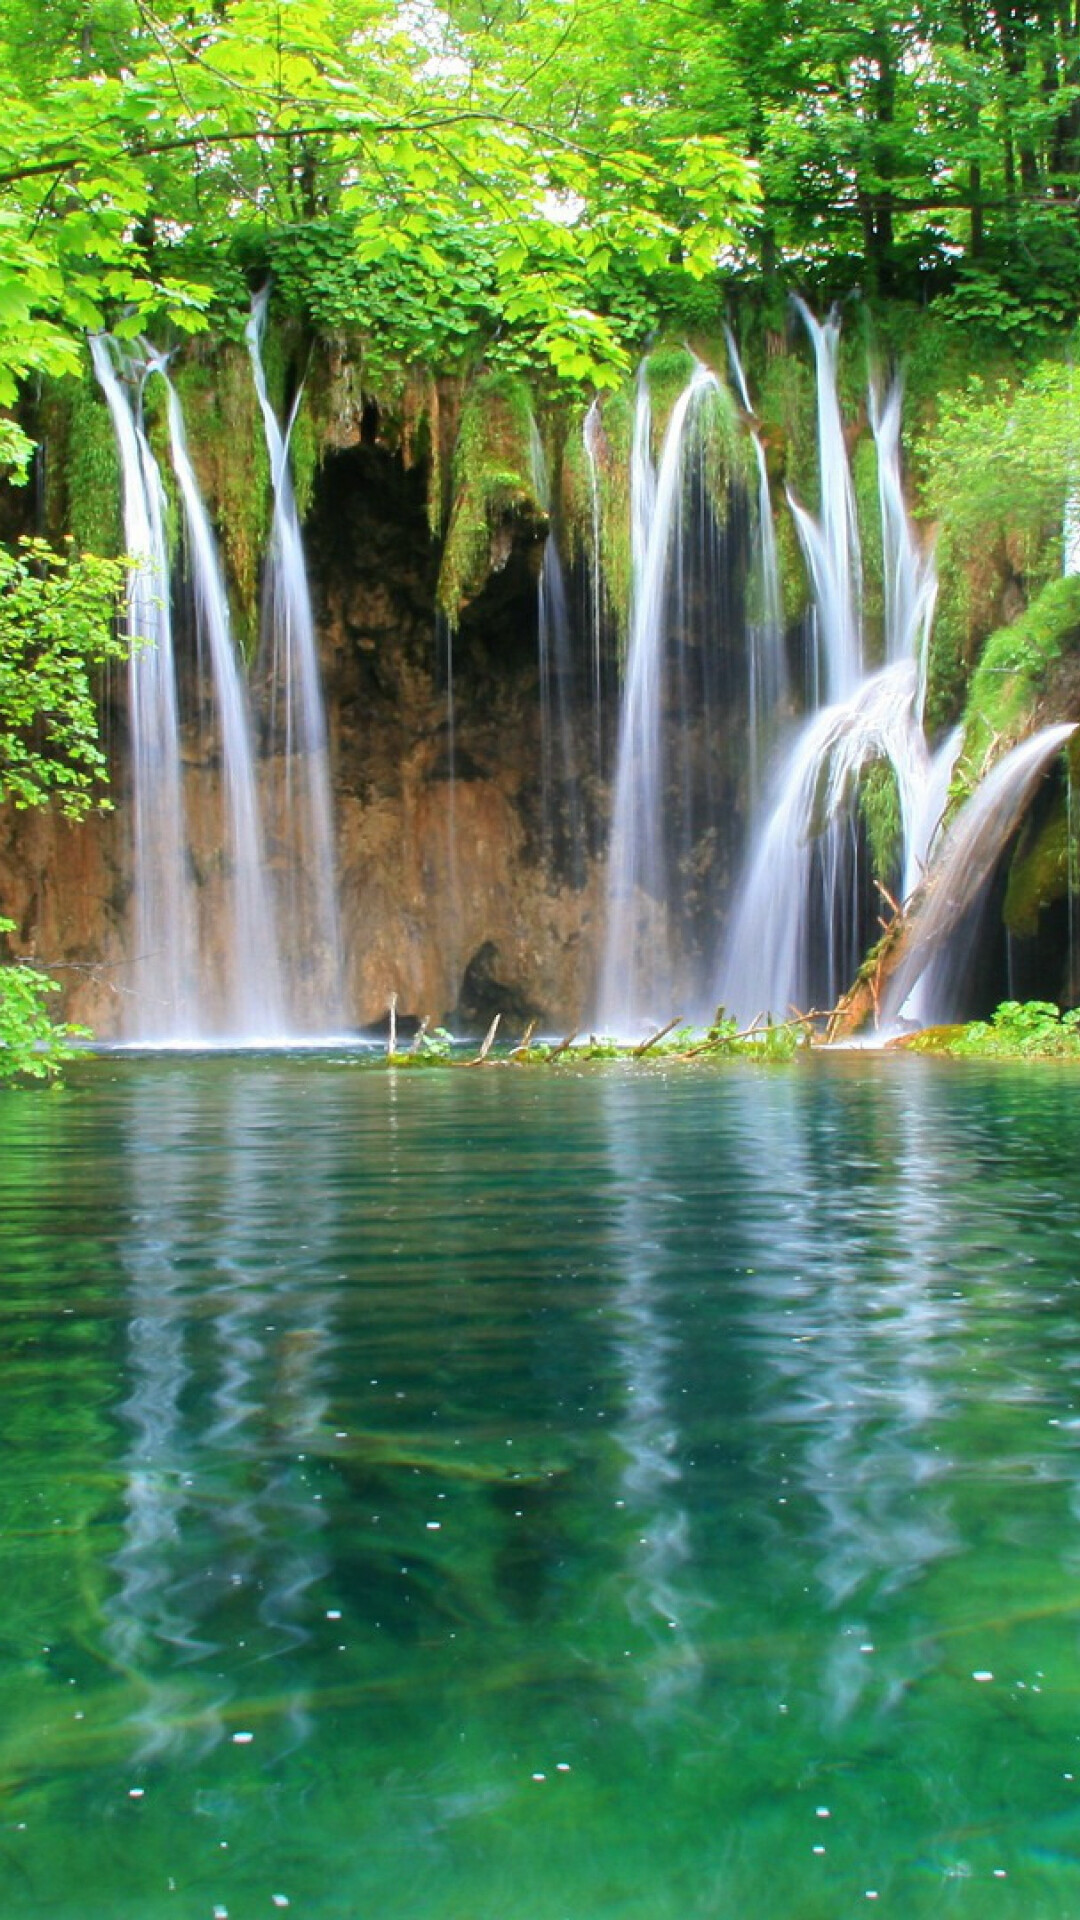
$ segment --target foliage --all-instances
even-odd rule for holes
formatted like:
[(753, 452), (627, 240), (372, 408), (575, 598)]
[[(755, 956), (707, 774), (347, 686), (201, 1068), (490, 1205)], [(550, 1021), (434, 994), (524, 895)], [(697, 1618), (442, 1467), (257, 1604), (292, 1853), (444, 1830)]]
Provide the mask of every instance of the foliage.
[[(126, 644), (116, 638), (115, 623), (126, 579), (126, 567), (120, 562), (56, 552), (41, 540), (23, 540), (16, 551), (0, 547), (0, 799), (20, 808), (43, 806), (54, 793), (65, 815), (76, 820), (87, 811), (107, 770), (99, 742), (91, 676), (95, 667), (126, 652)], [(52, 1077), (69, 1050), (67, 1042), (83, 1030), (52, 1024), (44, 1004), (56, 985), (27, 965), (0, 965), (0, 1079)], [(0, 935), (14, 930), (10, 921), (0, 919)]]
[[(1045, 360), (1020, 384), (973, 375), (964, 389), (950, 396), (923, 450), (928, 469), (922, 497), (922, 510), (945, 525), (962, 548), (973, 541), (984, 545), (1005, 527), (1037, 551), (1047, 540), (1059, 539), (1070, 472), (1075, 472), (1080, 444), (1080, 386), (1071, 365)], [(1052, 558), (1060, 568), (1060, 546), (1056, 546)]]
[[(1080, 444), (1080, 389), (1070, 366), (1046, 360), (1018, 384), (976, 376), (942, 402), (938, 422), (925, 436), (919, 454), (924, 469), (921, 509), (939, 523), (937, 550), (941, 589), (929, 661), (927, 718), (934, 729), (957, 717), (978, 644), (987, 632), (1000, 627), (1010, 601), (1031, 601), (1060, 574), (1063, 517), (1077, 467)], [(988, 688), (985, 674), (978, 698), (986, 699)], [(996, 660), (989, 671), (997, 673), (1004, 663)]]
[(733, 1056), (765, 1064), (789, 1060), (811, 1043), (805, 1025), (795, 1022), (774, 1022), (770, 1015), (762, 1024), (741, 1030), (738, 1022), (727, 1015), (721, 1006), (700, 1047), (699, 1052), (701, 1058), (724, 1058)]
[(961, 1029), (948, 1048), (952, 1053), (966, 1057), (1059, 1057), (1080, 1059), (1080, 1009), (1063, 1012), (1052, 1003), (1037, 1001), (1025, 1002), (1005, 1001), (998, 1006), (990, 1022), (974, 1022)]
[[(84, 1028), (52, 1022), (44, 1003), (49, 995), (59, 990), (56, 983), (26, 964), (0, 965), (0, 1083), (20, 1079), (43, 1080), (53, 1078), (73, 1052), (70, 1041), (87, 1036)], [(0, 936), (14, 932), (14, 922), (0, 917)]]
[[(657, 93), (646, 116), (619, 105), (607, 72), (596, 78), (597, 24), (588, 5), (536, 0), (497, 26), (461, 7), (449, 15), (381, 0), (240, 0), (172, 9), (91, 0), (85, 9), (57, 10), (39, 43), (23, 0), (10, 0), (0, 32), (0, 404), (30, 371), (77, 372), (76, 333), (107, 324), (128, 337), (167, 324), (190, 334), (213, 322), (237, 329), (246, 274), (276, 266), (293, 306), (321, 327), (366, 326), (375, 352), (411, 361), (477, 337), (506, 370), (542, 364), (564, 379), (611, 383), (625, 370), (625, 321), (610, 280), (663, 272), (687, 287), (708, 276), (757, 201), (753, 171), (721, 134), (692, 127)], [(682, 47), (662, 59), (666, 80), (678, 76)]]
[(11, 800), (17, 808), (42, 806), (55, 791), (67, 816), (78, 819), (87, 811), (106, 772), (106, 760), (98, 741), (96, 707), (91, 677), (93, 667), (124, 655), (127, 644), (117, 638), (114, 625), (127, 573), (123, 563), (56, 552), (41, 540), (24, 539), (15, 552), (0, 547), (0, 801)]

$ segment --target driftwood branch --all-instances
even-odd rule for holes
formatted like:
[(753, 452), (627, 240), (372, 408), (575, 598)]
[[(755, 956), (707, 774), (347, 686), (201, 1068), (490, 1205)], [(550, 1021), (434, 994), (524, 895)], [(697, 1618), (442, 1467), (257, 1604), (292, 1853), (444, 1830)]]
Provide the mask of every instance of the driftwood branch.
[(393, 1057), (396, 1052), (397, 1026), (397, 1013), (398, 995), (394, 991), (390, 997), (389, 1006), (388, 1057)]
[(631, 1050), (631, 1058), (640, 1058), (676, 1027), (680, 1024), (681, 1016), (674, 1016), (669, 1022)]
[(483, 1065), (489, 1054), (501, 1021), (501, 1014), (497, 1013), (493, 1019), (482, 1044), (479, 1053), (470, 1061), (463, 1064), (473, 1067)]
[(875, 883), (877, 890), (891, 910), (894, 919), (899, 918), (902, 909), (890, 891), (881, 880), (877, 879)]
[(423, 1041), (430, 1025), (430, 1016), (426, 1015), (422, 1018), (409, 1050), (410, 1055), (417, 1055), (421, 1050)]
[(578, 1036), (578, 1030), (575, 1030), (560, 1042), (547, 1057), (549, 1064), (566, 1053)]
[(710, 1037), (686, 1051), (674, 1056), (679, 1061), (691, 1060), (721, 1045), (750, 1040), (758, 1030), (765, 1017), (764, 1013), (758, 1013), (748, 1028), (727, 1036)]
[(509, 1052), (509, 1059), (515, 1060), (527, 1057), (539, 1021), (535, 1018), (530, 1020), (519, 1044)]

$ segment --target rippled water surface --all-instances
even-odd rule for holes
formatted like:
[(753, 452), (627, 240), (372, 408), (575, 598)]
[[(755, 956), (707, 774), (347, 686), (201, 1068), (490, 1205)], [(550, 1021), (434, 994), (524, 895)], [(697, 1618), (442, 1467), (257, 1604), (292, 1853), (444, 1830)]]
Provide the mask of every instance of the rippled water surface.
[(1080, 1909), (1080, 1081), (1059, 1071), (860, 1057), (772, 1071), (489, 1069), (390, 1075), (343, 1060), (108, 1060), (80, 1064), (61, 1092), (0, 1093), (0, 1914), (8, 1920), (507, 1920), (829, 1920), (879, 1910), (913, 1920), (1066, 1920)]

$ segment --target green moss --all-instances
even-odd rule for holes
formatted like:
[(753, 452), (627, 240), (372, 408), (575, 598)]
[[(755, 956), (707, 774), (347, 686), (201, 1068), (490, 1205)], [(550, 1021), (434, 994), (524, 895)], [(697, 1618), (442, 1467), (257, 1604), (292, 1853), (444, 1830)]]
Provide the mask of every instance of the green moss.
[(111, 415), (90, 370), (81, 381), (65, 382), (67, 421), (66, 442), (50, 448), (49, 467), (63, 475), (64, 515), (77, 549), (111, 559), (120, 553), (122, 542), (120, 470)]
[(752, 468), (748, 438), (742, 430), (739, 412), (730, 390), (722, 383), (707, 394), (701, 409), (699, 430), (701, 435), (705, 486), (718, 523), (723, 526), (729, 510), (731, 487), (733, 483), (745, 490), (750, 485)]
[(150, 376), (145, 382), (143, 389), (143, 422), (147, 439), (160, 473), (164, 500), (164, 532), (167, 551), (171, 561), (175, 561), (180, 545), (182, 510), (171, 457), (171, 441), (168, 420), (167, 389), (163, 378)]
[(434, 537), (441, 532), (444, 514), (444, 476), (442, 454), (442, 409), (438, 382), (430, 372), (415, 368), (411, 372), (404, 391), (402, 418), (402, 454), (407, 468), (421, 462), (427, 473), (427, 516), (429, 529)]
[(928, 1027), (889, 1043), (894, 1050), (933, 1055), (949, 1055), (955, 1051), (957, 1043), (962, 1040), (967, 1031), (963, 1025), (954, 1024)]
[[(939, 590), (929, 647), (925, 715), (927, 730), (933, 736), (952, 726), (962, 714), (972, 661), (980, 632), (994, 623), (988, 607), (1000, 599), (1000, 581), (984, 555), (981, 567), (951, 552), (953, 544), (945, 534), (938, 543), (936, 554)], [(987, 603), (980, 622), (979, 602)]]
[(628, 631), (633, 572), (631, 542), (630, 474), (635, 408), (634, 393), (627, 389), (604, 395), (601, 411), (601, 432), (597, 460), (600, 486), (601, 562), (605, 596), (620, 638), (624, 640)]
[(593, 489), (591, 464), (584, 444), (584, 429), (588, 406), (580, 401), (571, 407), (561, 447), (559, 464), (561, 523), (565, 533), (567, 555), (572, 560), (582, 560), (591, 565), (593, 537)]
[(301, 520), (305, 519), (310, 508), (322, 452), (322, 436), (315, 418), (314, 404), (306, 386), (292, 428), (289, 444), (290, 463), (297, 510)]
[(814, 368), (797, 356), (789, 353), (774, 356), (765, 363), (758, 408), (774, 499), (780, 498), (786, 486), (791, 488), (802, 505), (816, 513), (819, 501), (816, 395)]
[(1080, 777), (1080, 743), (1075, 736), (1065, 749), (1069, 771), (1069, 788), (1057, 794), (1050, 809), (1037, 827), (1032, 827), (1030, 815), (1010, 865), (1003, 911), (1003, 920), (1011, 933), (1028, 937), (1036, 935), (1041, 911), (1053, 902), (1077, 894), (1080, 883), (1080, 824), (1073, 817), (1072, 794)]
[(1053, 664), (1080, 644), (1080, 576), (1055, 579), (1019, 619), (991, 635), (972, 678), (965, 711), (961, 787), (975, 785), (990, 763), (1027, 733), (1032, 715)]
[(885, 651), (883, 554), (877, 450), (872, 434), (867, 433), (857, 441), (852, 458), (852, 476), (860, 538), (863, 586), (863, 620), (869, 660), (883, 660)]
[(440, 568), (437, 595), (439, 607), (451, 621), (456, 620), (465, 604), (481, 590), (491, 569), (493, 535), (510, 518), (528, 511), (539, 519), (543, 510), (537, 499), (532, 469), (532, 408), (529, 390), (523, 381), (509, 373), (484, 376), (471, 389), (464, 405), (454, 459), (454, 501)]
[(774, 499), (774, 506), (777, 560), (781, 584), (784, 622), (788, 626), (794, 625), (805, 616), (811, 601), (810, 585), (802, 549), (790, 509), (785, 498)]
[(259, 570), (268, 535), (272, 510), (269, 461), (261, 416), (245, 349), (228, 343), (210, 354), (199, 351), (175, 368), (173, 378), (183, 406), (191, 459), (209, 510), (218, 527), (234, 625), (239, 643), (250, 654), (257, 642), (259, 619)]
[(875, 878), (884, 885), (891, 886), (895, 878), (902, 849), (902, 820), (900, 798), (895, 773), (891, 764), (884, 760), (873, 763), (863, 775), (859, 789), (859, 806), (866, 830), (872, 872)]
[(674, 407), (690, 380), (694, 366), (694, 357), (685, 345), (663, 345), (650, 353), (645, 363), (645, 376), (650, 398), (652, 450), (654, 459), (658, 460)]
[(1067, 804), (1062, 796), (1036, 834), (1024, 836), (1010, 866), (1002, 917), (1010, 932), (1024, 937), (1037, 933), (1040, 912), (1044, 907), (1068, 894), (1070, 871), (1070, 844)]

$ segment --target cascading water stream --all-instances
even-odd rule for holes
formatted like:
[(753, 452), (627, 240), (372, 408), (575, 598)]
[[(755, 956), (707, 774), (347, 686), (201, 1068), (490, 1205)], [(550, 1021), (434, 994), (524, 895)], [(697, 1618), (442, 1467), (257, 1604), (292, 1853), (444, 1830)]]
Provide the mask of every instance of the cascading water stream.
[(797, 302), (813, 342), (818, 382), (820, 518), (790, 499), (811, 585), (817, 640), (812, 688), (832, 688), (832, 699), (798, 731), (776, 770), (771, 799), (753, 839), (721, 960), (716, 997), (742, 1020), (766, 1011), (783, 1019), (792, 1008), (835, 1004), (859, 965), (869, 914), (858, 817), (859, 783), (870, 768), (883, 764), (894, 784), (899, 821), (898, 869), (906, 877), (925, 856), (940, 813), (928, 820), (927, 788), (933, 779), (921, 723), (925, 646), (935, 591), (934, 569), (918, 550), (904, 506), (900, 469), (900, 387), (894, 384), (882, 403), (871, 395), (871, 417), (878, 460), (885, 594), (884, 668), (864, 679), (859, 545), (852, 488), (836, 388), (839, 323), (834, 317), (823, 327)]
[(903, 494), (900, 449), (903, 391), (902, 380), (895, 379), (882, 398), (872, 384), (869, 395), (869, 414), (877, 452), (878, 484), (882, 539), (885, 647), (887, 661), (915, 657), (921, 659), (936, 595), (936, 577), (931, 557), (923, 554), (915, 541)]
[(926, 773), (926, 754), (919, 729), (911, 723), (917, 681), (914, 661), (900, 661), (869, 677), (852, 701), (823, 709), (800, 731), (781, 769), (767, 821), (745, 875), (718, 991), (721, 1002), (741, 1020), (765, 1011), (782, 1020), (793, 1007), (806, 1011), (812, 1000), (828, 995), (830, 1006), (850, 982), (859, 963), (862, 880), (859, 870), (855, 805), (860, 777), (869, 766), (887, 761), (895, 777), (904, 842), (913, 835)]
[(699, 362), (673, 409), (657, 470), (651, 456), (651, 409), (646, 369), (639, 374), (631, 473), (631, 514), (634, 563), (633, 596), (622, 705), (609, 862), (607, 927), (597, 1015), (605, 1033), (635, 1033), (644, 1020), (671, 1016), (678, 969), (670, 939), (670, 878), (665, 851), (664, 813), (667, 772), (663, 757), (664, 670), (668, 637), (667, 598), (673, 558), (683, 553), (682, 514), (688, 432), (700, 402), (719, 387), (715, 374)]
[(293, 962), (288, 983), (289, 1021), (294, 1030), (325, 1032), (340, 1026), (343, 1001), (341, 940), (338, 917), (327, 725), (301, 532), (289, 467), (288, 444), (296, 408), (283, 434), (269, 398), (261, 351), (269, 294), (269, 286), (254, 297), (246, 337), (269, 452), (274, 508), (265, 589), (263, 642), (270, 667), (269, 747), (280, 764), (270, 838), (276, 844), (277, 894), (280, 925), (287, 928)]
[[(781, 587), (775, 526), (765, 451), (759, 433), (750, 429), (758, 480), (755, 508), (750, 575), (755, 604), (748, 622), (747, 641), (749, 732), (749, 812), (754, 815), (760, 803), (762, 775), (779, 717), (784, 713), (789, 695)], [(728, 354), (737, 393), (747, 417), (754, 415), (745, 375), (733, 332), (726, 328)]]
[[(573, 656), (565, 579), (554, 529), (545, 542), (538, 588), (538, 650), (541, 740), (541, 812), (543, 853), (549, 869), (553, 861), (576, 881), (583, 877), (584, 863), (575, 764), (571, 710)], [(536, 497), (550, 517), (552, 504), (548, 466), (535, 420), (531, 426), (531, 454)]]
[(144, 1041), (201, 1038), (200, 1012), (194, 994), (196, 945), (194, 904), (188, 865), (177, 690), (170, 611), (170, 589), (161, 477), (141, 422), (141, 385), (146, 365), (129, 362), (122, 385), (113, 357), (114, 347), (104, 335), (90, 340), (91, 359), (112, 419), (121, 467), (124, 545), (136, 563), (129, 580), (127, 630), (137, 641), (128, 665), (129, 754), (132, 837), (133, 961), (130, 1010), (125, 1022), (129, 1036)]
[(594, 770), (598, 784), (603, 776), (603, 730), (604, 726), (603, 669), (604, 589), (602, 547), (603, 524), (600, 467), (603, 426), (599, 401), (594, 399), (584, 419), (582, 431), (583, 446), (589, 475), (590, 531), (591, 538), (588, 580), (588, 609), (591, 643), (591, 678)]
[[(815, 705), (841, 701), (854, 692), (864, 672), (861, 623), (862, 569), (856, 505), (842, 422), (837, 384), (840, 325), (836, 312), (823, 324), (818, 322), (803, 301), (794, 302), (812, 341), (816, 367), (820, 502), (814, 550), (807, 555), (814, 581), (818, 620)], [(804, 512), (795, 514), (801, 537), (805, 540), (813, 524)]]
[(226, 854), (222, 974), (218, 995), (224, 1032), (232, 1039), (248, 1043), (260, 1039), (281, 1040), (285, 1033), (277, 930), (266, 875), (248, 700), (230, 628), (228, 603), (217, 545), (189, 457), (180, 401), (160, 355), (149, 363), (166, 381), (172, 461), (183, 507), (189, 568), (193, 586), (199, 640), (209, 657), (215, 729), (220, 731)]
[[(957, 1017), (958, 994), (969, 957), (968, 944), (956, 939), (956, 932), (978, 900), (1030, 801), (1041, 777), (1076, 730), (1076, 722), (1046, 727), (1008, 752), (983, 779), (952, 822), (928, 874), (921, 897), (915, 901), (904, 935), (904, 953), (890, 976), (882, 1007), (882, 1026), (917, 1015), (921, 1023), (935, 1023)], [(912, 992), (919, 988), (917, 1004)]]

